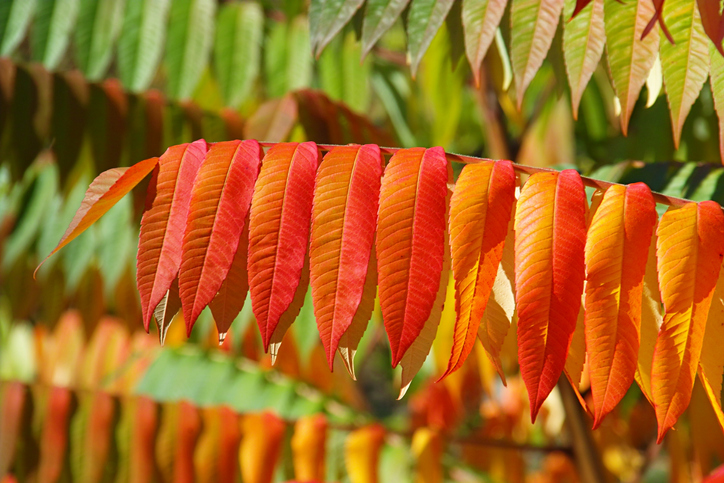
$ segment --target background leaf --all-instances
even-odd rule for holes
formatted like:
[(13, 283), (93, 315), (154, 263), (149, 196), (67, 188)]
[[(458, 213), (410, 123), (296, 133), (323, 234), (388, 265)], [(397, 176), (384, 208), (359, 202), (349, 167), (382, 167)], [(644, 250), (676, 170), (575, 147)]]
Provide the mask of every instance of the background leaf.
[(36, 11), (31, 32), (30, 42), (33, 60), (41, 62), (47, 69), (52, 70), (56, 69), (66, 52), (78, 11), (80, 0), (36, 0)]
[(414, 77), (424, 54), (443, 23), (452, 6), (454, 0), (411, 0), (411, 4), (407, 22), (408, 46), (409, 61), (413, 77)]
[(80, 0), (79, 12), (74, 37), (74, 52), (79, 68), (90, 81), (98, 81), (104, 77), (111, 62), (116, 41), (122, 27), (124, 0)]

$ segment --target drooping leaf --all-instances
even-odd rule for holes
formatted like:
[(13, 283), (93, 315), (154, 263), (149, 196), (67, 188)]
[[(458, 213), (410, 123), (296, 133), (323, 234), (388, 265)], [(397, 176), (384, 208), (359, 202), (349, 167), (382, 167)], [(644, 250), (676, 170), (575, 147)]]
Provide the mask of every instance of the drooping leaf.
[(721, 349), (724, 342), (724, 289), (724, 272), (720, 272), (706, 323), (699, 366), (699, 376), (722, 430), (724, 430), (724, 413), (722, 405), (722, 374), (724, 370), (724, 353)]
[(693, 1), (681, 0), (668, 0), (663, 7), (662, 21), (668, 25), (674, 42), (662, 42), (660, 50), (663, 78), (670, 110), (674, 139), (674, 146), (678, 148), (684, 122), (694, 102), (698, 97), (709, 72), (709, 56), (708, 47), (709, 43), (704, 31), (698, 9)]
[[(304, 271), (311, 218), (315, 176), (320, 156), (316, 145), (313, 141), (300, 144), (294, 143), (278, 144), (269, 150), (264, 158), (258, 180), (255, 187), (250, 211), (248, 274), (252, 308), (261, 332), (263, 345), (267, 351), (278, 326), (286, 330), (281, 320), (285, 317), (295, 319), (300, 307), (294, 303), (298, 292), (307, 290), (306, 284), (299, 283)], [(283, 333), (277, 335), (280, 343)]]
[(185, 100), (192, 96), (207, 64), (214, 36), (214, 19), (216, 8), (216, 0), (174, 0), (171, 5), (164, 61), (167, 72), (167, 87), (166, 91), (170, 98), (178, 100)]
[[(572, 0), (566, 0), (564, 10), (564, 20), (563, 51), (568, 79), (571, 90), (571, 97), (574, 119), (577, 119), (579, 104), (584, 91), (602, 56), (605, 43), (604, 12), (604, 0), (594, 0), (576, 14), (572, 12), (579, 2)], [(571, 21), (564, 21), (572, 16)]]
[(642, 310), (640, 332), (640, 343), (635, 377), (638, 384), (648, 401), (653, 405), (653, 398), (651, 390), (651, 372), (655, 345), (659, 329), (663, 321), (661, 298), (657, 276), (656, 253), (657, 238), (655, 232), (651, 239), (646, 266), (643, 284)]
[(0, 56), (10, 56), (23, 39), (36, 7), (37, 0), (4, 0), (0, 6)]
[(697, 4), (705, 33), (711, 40), (715, 48), (724, 56), (724, 48), (721, 46), (724, 39), (724, 14), (721, 10), (720, 4), (714, 0), (697, 0)]
[(610, 187), (606, 192), (589, 228), (586, 243), (586, 270), (585, 331), (595, 418), (594, 427), (598, 427), (605, 415), (617, 405), (633, 381), (638, 359), (643, 282), (650, 243), (657, 217), (655, 203), (648, 187), (641, 182), (626, 187), (618, 185)]
[(408, 48), (409, 60), (413, 77), (416, 73), (421, 60), (433, 39), (442, 25), (455, 0), (411, 0), (411, 4), (407, 22)]
[(641, 37), (647, 22), (654, 15), (654, 6), (650, 0), (641, 0), (619, 3), (615, 0), (605, 0), (604, 16), (607, 46), (607, 57), (613, 85), (621, 106), (621, 131), (626, 135), (631, 114), (642, 87), (655, 60), (659, 44), (659, 37), (651, 34), (642, 40)]
[(398, 151), (391, 159), (385, 170), (381, 188), (376, 249), (378, 261), (379, 299), (392, 353), (392, 366), (396, 366), (422, 330), (430, 315), (439, 290), (444, 258), (446, 201), (449, 166), (442, 148), (412, 148)]
[[(182, 245), (189, 209), (193, 184), (202, 163), (207, 153), (207, 144), (203, 139), (195, 142), (171, 147), (160, 157), (157, 180), (148, 187), (156, 194), (147, 201), (153, 203), (144, 214), (141, 222), (137, 261), (137, 283), (143, 315), (144, 326), (147, 331), (153, 314), (159, 304), (167, 295), (172, 283), (177, 277), (182, 258)], [(170, 313), (171, 318), (176, 313)]]
[(455, 190), (451, 199), (449, 225), (453, 275), (455, 279), (456, 295), (455, 299), (457, 319), (455, 324), (453, 349), (445, 375), (460, 368), (472, 350), (501, 261), (511, 213), (515, 198), (515, 173), (509, 160), (496, 162), (466, 165), (457, 180)]
[(368, 0), (366, 5), (362, 30), (362, 58), (366, 57), (383, 34), (388, 31), (401, 14), (408, 4), (410, 0)]
[[(231, 267), (237, 250), (259, 171), (259, 165), (263, 153), (259, 144), (254, 140), (218, 142), (210, 148), (194, 182), (183, 241), (182, 258), (179, 270), (179, 291), (188, 335), (199, 315), (218, 292)], [(238, 294), (241, 299), (245, 298), (245, 294)]]
[(122, 25), (124, 1), (108, 0), (80, 0), (80, 4), (74, 38), (75, 57), (79, 68), (88, 80), (97, 81), (104, 77), (112, 59), (113, 49)]
[(115, 168), (101, 173), (91, 184), (86, 192), (84, 199), (65, 233), (56, 247), (47, 257), (44, 261), (82, 233), (109, 210), (126, 194), (151, 172), (158, 163), (158, 158), (151, 158), (126, 168)]
[(295, 424), (293, 436), (291, 442), (295, 478), (299, 481), (322, 481), (326, 478), (325, 467), (326, 446), (328, 425), (326, 417), (322, 414), (301, 417)]
[(517, 0), (511, 4), (511, 58), (516, 85), (516, 95), (518, 107), (520, 110), (525, 92), (541, 65), (549, 49), (556, 31), (564, 4), (564, 0)]
[[(334, 356), (341, 338), (356, 318), (364, 319), (365, 324), (371, 315), (372, 307), (360, 307), (366, 283), (370, 256), (373, 245), (383, 161), (378, 146), (372, 145), (338, 147), (329, 152), (322, 161), (316, 179), (312, 216), (310, 251), (310, 279), (316, 319), (330, 369), (333, 369)], [(360, 308), (366, 309), (366, 313), (359, 313)]]
[(717, 113), (719, 130), (719, 145), (721, 161), (724, 163), (724, 55), (719, 53), (714, 45), (710, 44), (709, 48), (710, 70), (710, 85), (715, 108)]
[(691, 203), (678, 209), (670, 208), (662, 217), (657, 230), (657, 263), (662, 300), (666, 309), (663, 322), (656, 341), (653, 360), (651, 382), (653, 399), (659, 426), (658, 439), (659, 443), (688, 405), (701, 352), (708, 313), (724, 255), (724, 214), (717, 202), (705, 201), (697, 204)]
[(351, 483), (379, 483), (378, 469), (381, 449), (384, 443), (385, 436), (385, 432), (382, 426), (378, 424), (374, 424), (357, 429), (349, 434), (345, 442), (345, 466)]
[(565, 170), (560, 173), (537, 173), (531, 176), (524, 186), (517, 205), (515, 220), (515, 233), (516, 297), (518, 316), (517, 331), (521, 374), (528, 390), (533, 421), (545, 399), (556, 384), (563, 369), (579, 311), (584, 278), (584, 245), (586, 237), (586, 200), (582, 182), (575, 170)]
[(141, 92), (147, 90), (155, 76), (162, 56), (167, 24), (170, 0), (158, 0), (154, 1), (138, 0), (125, 0), (126, 3), (122, 26), (118, 42), (118, 70), (120, 79), (126, 89), (132, 92)]
[(40, 62), (49, 70), (55, 70), (63, 57), (69, 44), (78, 11), (80, 0), (36, 0), (36, 11), (31, 32), (30, 42), (33, 60)]
[(462, 0), (462, 21), (464, 29), (466, 54), (475, 79), (476, 85), (480, 85), (480, 67), (490, 45), (494, 38), (507, 4), (507, 0)]
[(355, 13), (363, 4), (365, 0), (312, 0), (309, 11), (309, 20), (311, 36), (310, 41), (312, 51), (316, 57), (319, 57), (326, 46), (343, 27), (348, 23)]
[(169, 289), (161, 300), (156, 306), (153, 312), (154, 319), (156, 323), (160, 346), (164, 345), (169, 328), (175, 317), (180, 311), (182, 307), (181, 299), (179, 295), (178, 276), (172, 282)]
[(251, 483), (271, 483), (281, 452), (285, 429), (285, 424), (282, 419), (270, 412), (265, 412), (260, 414), (253, 414), (245, 415), (242, 421), (242, 439), (239, 454), (239, 462), (243, 481)]
[(255, 2), (225, 4), (219, 12), (214, 45), (214, 62), (215, 72), (224, 101), (227, 106), (237, 107), (249, 97), (259, 74), (264, 24), (264, 13), (260, 4)]

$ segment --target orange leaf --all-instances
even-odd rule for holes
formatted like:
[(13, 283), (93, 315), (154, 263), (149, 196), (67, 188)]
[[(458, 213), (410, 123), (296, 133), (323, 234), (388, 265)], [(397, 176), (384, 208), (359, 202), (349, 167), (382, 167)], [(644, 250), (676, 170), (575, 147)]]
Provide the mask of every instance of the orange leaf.
[[(253, 311), (260, 329), (264, 348), (267, 352), (274, 337), (279, 343), (291, 320), (280, 323), (285, 314), (296, 317), (307, 289), (306, 282), (300, 283), (303, 277), (310, 227), (315, 177), (320, 155), (316, 145), (313, 141), (300, 144), (294, 143), (277, 144), (269, 150), (264, 158), (252, 200), (249, 227), (248, 277)], [(278, 327), (280, 333), (275, 335)], [(297, 292), (302, 292), (301, 298)]]
[(105, 171), (95, 178), (86, 192), (84, 199), (69, 226), (58, 244), (36, 269), (35, 274), (46, 260), (78, 236), (99, 219), (117, 203), (123, 196), (129, 192), (149, 174), (158, 163), (158, 158), (150, 158), (129, 167), (115, 168)]
[(141, 222), (137, 261), (137, 283), (141, 301), (145, 329), (148, 331), (151, 318), (155, 309), (167, 294), (173, 281), (177, 277), (182, 255), (182, 243), (188, 216), (193, 184), (208, 149), (205, 140), (199, 140), (193, 143), (172, 146), (160, 157), (158, 172), (149, 187), (147, 203), (151, 204), (144, 213)]
[(706, 322), (724, 253), (724, 214), (717, 202), (705, 201), (697, 204), (691, 203), (677, 209), (672, 207), (663, 215), (657, 230), (657, 262), (659, 283), (665, 310), (664, 320), (658, 335), (654, 351), (651, 382), (653, 399), (659, 426), (658, 443), (662, 441), (664, 436), (688, 406), (701, 353)]
[(360, 319), (362, 333), (374, 307), (369, 304), (362, 306), (361, 302), (363, 298), (374, 239), (383, 162), (378, 145), (365, 145), (361, 146), (342, 146), (332, 149), (323, 159), (317, 174), (313, 203), (310, 248), (310, 278), (315, 316), (330, 369), (333, 368), (334, 356), (340, 340), (356, 318)]
[(138, 396), (131, 400), (127, 400), (127, 404), (132, 404), (132, 423), (129, 450), (130, 448), (129, 467), (129, 481), (144, 483), (151, 483), (157, 470), (156, 466), (155, 451), (156, 435), (158, 427), (158, 408), (155, 402), (146, 396)]
[(518, 321), (517, 331), (521, 374), (529, 393), (531, 416), (533, 421), (547, 396), (557, 383), (564, 366), (580, 307), (584, 278), (584, 246), (586, 235), (586, 196), (580, 176), (573, 169), (560, 172), (539, 173), (532, 175), (522, 189), (515, 217), (515, 254)]
[(40, 462), (38, 470), (38, 481), (59, 481), (64, 470), (68, 450), (70, 422), (75, 406), (75, 400), (70, 389), (62, 387), (51, 387), (48, 391), (47, 400), (40, 440)]
[(438, 431), (424, 427), (416, 430), (413, 435), (411, 444), (411, 448), (416, 460), (416, 477), (415, 481), (418, 483), (439, 483), (443, 481), (443, 470), (441, 461), (443, 452), (443, 439)]
[(644, 395), (653, 407), (653, 397), (651, 391), (651, 373), (654, 350), (659, 329), (663, 321), (661, 298), (657, 277), (656, 258), (656, 247), (657, 237), (654, 233), (651, 239), (643, 284), (642, 313), (640, 331), (640, 343), (635, 378)]
[(243, 483), (271, 483), (281, 452), (285, 429), (285, 424), (280, 418), (269, 412), (258, 414), (245, 415), (242, 422), (243, 428), (239, 459)]
[(385, 170), (381, 188), (376, 249), (378, 260), (379, 297), (385, 326), (390, 342), (393, 367), (398, 365), (403, 356), (420, 334), (429, 318), (439, 290), (444, 258), (447, 184), (451, 177), (451, 172), (442, 148), (412, 148), (398, 151), (391, 159)]
[(724, 330), (724, 271), (721, 271), (714, 293), (706, 324), (699, 364), (699, 377), (716, 415), (722, 431), (724, 431), (724, 412), (722, 408), (722, 374), (724, 370)]
[(450, 203), (450, 240), (456, 295), (455, 301), (457, 318), (455, 325), (452, 353), (444, 376), (460, 368), (472, 350), (497, 274), (502, 255), (512, 208), (515, 201), (515, 173), (509, 161), (465, 165), (458, 179)]
[(325, 468), (326, 444), (328, 423), (323, 414), (302, 417), (297, 420), (291, 442), (293, 457), (295, 478), (299, 481), (324, 481), (326, 477)]
[(650, 242), (657, 219), (655, 203), (648, 187), (641, 182), (626, 187), (618, 185), (611, 186), (606, 192), (600, 206), (593, 217), (587, 236), (585, 253), (586, 267), (585, 325), (586, 345), (589, 356), (591, 384), (595, 416), (594, 428), (598, 427), (603, 419), (620, 401), (633, 381), (637, 364), (642, 307), (643, 282)]
[(351, 483), (378, 483), (378, 468), (380, 453), (385, 437), (385, 432), (382, 426), (378, 424), (373, 424), (356, 430), (350, 433), (345, 444), (345, 464), (349, 478)]
[[(183, 240), (183, 250), (179, 276), (179, 292), (188, 335), (200, 313), (217, 294), (227, 276), (237, 250), (249, 208), (262, 154), (261, 146), (255, 140), (219, 142), (210, 148), (195, 180), (192, 192), (186, 229)], [(242, 300), (245, 294), (238, 294)]]

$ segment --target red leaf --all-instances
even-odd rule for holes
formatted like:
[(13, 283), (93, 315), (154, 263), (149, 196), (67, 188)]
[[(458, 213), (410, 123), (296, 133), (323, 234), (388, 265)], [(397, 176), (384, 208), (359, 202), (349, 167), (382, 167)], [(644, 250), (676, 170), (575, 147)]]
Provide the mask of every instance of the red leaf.
[(219, 142), (210, 148), (193, 185), (186, 229), (183, 240), (182, 258), (179, 274), (179, 292), (188, 335), (200, 313), (216, 295), (228, 273), (237, 250), (250, 204), (262, 154), (261, 146), (255, 140)]
[(721, 12), (719, 0), (697, 0), (698, 5), (703, 26), (706, 34), (712, 41), (719, 52), (724, 56), (724, 49), (722, 45), (724, 38), (724, 13)]
[[(378, 146), (373, 145), (359, 146), (342, 146), (335, 148), (324, 157), (317, 175), (314, 196), (310, 248), (311, 284), (315, 316), (331, 371), (340, 340), (350, 326), (358, 311), (363, 295), (374, 238), (383, 161)], [(369, 321), (370, 311), (366, 314), (360, 314)]]
[(578, 14), (590, 4), (592, 0), (576, 0), (576, 2), (574, 10), (569, 21), (576, 17)]
[(300, 284), (305, 263), (310, 227), (315, 176), (320, 156), (316, 145), (313, 141), (300, 144), (294, 143), (277, 144), (269, 150), (264, 158), (252, 200), (249, 225), (249, 245), (248, 274), (252, 308), (261, 332), (264, 347), (266, 352), (279, 325), (282, 333), (274, 337), (280, 341), (287, 324), (280, 324), (280, 320), (288, 312), (299, 311), (294, 300), (299, 298), (297, 292), (308, 289), (306, 284)]
[(178, 273), (181, 262), (183, 237), (186, 226), (193, 184), (208, 149), (207, 144), (203, 139), (192, 143), (170, 147), (160, 158), (157, 178), (150, 183), (147, 205), (152, 204), (142, 216), (137, 261), (137, 283), (143, 315), (144, 328), (148, 331), (151, 318), (155, 309), (166, 295)]
[(381, 189), (376, 246), (378, 262), (379, 296), (385, 326), (391, 346), (393, 367), (399, 363), (403, 356), (420, 334), (431, 312), (438, 293), (444, 260), (447, 184), (451, 174), (443, 149), (437, 147), (432, 149), (416, 148), (399, 150), (391, 159), (385, 171)]
[(649, 22), (644, 29), (642, 33), (641, 40), (645, 38), (654, 27), (657, 21), (660, 24), (661, 28), (668, 40), (672, 45), (675, 44), (674, 40), (667, 27), (666, 26), (662, 16), (663, 12), (664, 4), (665, 0), (652, 0), (654, 4), (655, 12)]

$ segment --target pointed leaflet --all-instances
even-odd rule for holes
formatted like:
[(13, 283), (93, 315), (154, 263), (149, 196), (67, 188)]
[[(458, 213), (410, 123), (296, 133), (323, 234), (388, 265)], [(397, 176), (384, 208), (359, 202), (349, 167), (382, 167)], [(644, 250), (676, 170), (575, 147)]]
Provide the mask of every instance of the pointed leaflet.
[(480, 85), (480, 67), (490, 45), (494, 38), (507, 4), (507, 0), (462, 0), (462, 20), (465, 36), (465, 46), (466, 54), (475, 78), (476, 85)]
[(72, 29), (76, 19), (80, 0), (47, 0), (37, 2), (35, 16), (33, 20), (33, 27), (30, 34), (30, 43), (33, 61), (41, 62), (49, 70), (55, 70), (63, 58), (71, 38)]
[(658, 332), (663, 320), (661, 298), (657, 279), (656, 258), (656, 248), (657, 238), (654, 234), (651, 239), (646, 266), (643, 284), (641, 323), (640, 328), (640, 343), (635, 378), (644, 395), (653, 407), (653, 398), (651, 394), (651, 373), (654, 349)]
[(179, 294), (178, 281), (177, 276), (173, 281), (169, 289), (165, 295), (156, 306), (153, 313), (157, 328), (160, 346), (164, 346), (169, 327), (181, 309), (182, 305)]
[(715, 0), (697, 0), (697, 4), (703, 24), (704, 31), (711, 40), (716, 49), (724, 56), (724, 49), (722, 46), (722, 40), (724, 40), (724, 12), (721, 12), (721, 8), (720, 3)]
[(722, 408), (722, 374), (724, 367), (724, 352), (722, 348), (724, 344), (724, 271), (721, 270), (706, 323), (699, 366), (699, 376), (723, 431), (724, 429), (724, 412)]
[(123, 11), (124, 2), (115, 0), (81, 0), (76, 25), (74, 29), (74, 52), (78, 67), (89, 81), (100, 81), (105, 75), (111, 62), (115, 43), (122, 25)]
[(79, 208), (70, 224), (57, 246), (41, 263), (38, 268), (50, 257), (82, 233), (109, 210), (126, 194), (145, 178), (154, 168), (158, 163), (158, 158), (151, 158), (126, 168), (114, 168), (102, 173), (91, 183)]
[(573, 117), (577, 119), (579, 104), (584, 91), (601, 58), (605, 42), (604, 17), (604, 0), (594, 0), (569, 21), (565, 21), (570, 17), (574, 8), (574, 0), (565, 0), (564, 19), (563, 50), (568, 81), (571, 89), (571, 100), (573, 108)]
[(654, 15), (654, 7), (651, 0), (636, 0), (620, 3), (615, 0), (605, 0), (604, 16), (606, 33), (608, 62), (613, 84), (621, 106), (621, 130), (626, 135), (631, 114), (642, 87), (655, 60), (659, 44), (659, 35), (650, 35), (642, 40), (641, 36), (648, 20)]
[(653, 398), (659, 427), (658, 442), (662, 441), (664, 435), (671, 428), (688, 405), (701, 352), (707, 317), (722, 263), (724, 251), (724, 215), (720, 206), (712, 201), (705, 201), (697, 204), (691, 203), (679, 209), (671, 208), (663, 215), (657, 230), (657, 262), (659, 283), (665, 310), (664, 320), (658, 335), (654, 352), (651, 382)]
[(586, 237), (586, 196), (580, 176), (573, 170), (565, 170), (560, 173), (538, 173), (531, 176), (522, 189), (515, 217), (515, 253), (518, 324), (517, 331), (521, 374), (529, 393), (532, 420), (534, 420), (545, 399), (556, 384), (564, 366), (580, 306), (584, 277), (584, 245)]
[(154, 311), (161, 301), (165, 297), (178, 273), (181, 262), (183, 236), (185, 232), (193, 184), (208, 149), (207, 144), (203, 139), (192, 143), (170, 147), (159, 159), (159, 168), (156, 181), (149, 185), (149, 200), (153, 204), (144, 212), (141, 222), (137, 261), (137, 283), (143, 315), (144, 326), (147, 331)]
[(449, 167), (443, 149), (438, 147), (429, 149), (415, 148), (400, 150), (391, 159), (385, 170), (381, 189), (376, 246), (378, 265), (379, 298), (386, 330), (390, 341), (393, 367), (397, 365), (406, 351), (418, 336), (429, 317), (439, 290), (444, 258), (446, 199)]
[(719, 135), (719, 143), (720, 157), (723, 164), (724, 162), (724, 56), (717, 51), (714, 45), (709, 45), (710, 71), (710, 84), (715, 107), (718, 119)]
[(453, 349), (445, 375), (459, 369), (473, 348), (501, 260), (512, 208), (515, 201), (515, 184), (516, 176), (510, 160), (466, 165), (459, 176), (451, 199), (449, 224), (453, 274), (455, 279), (456, 307), (457, 320), (455, 324)]
[[(315, 316), (331, 371), (339, 340), (351, 325), (360, 306), (366, 281), (371, 250), (373, 246), (383, 162), (378, 145), (365, 145), (361, 146), (343, 146), (335, 148), (324, 157), (317, 174), (313, 204), (310, 249), (310, 277)], [(369, 313), (363, 314), (368, 321), (372, 308), (368, 307)]]
[(514, 0), (511, 6), (511, 57), (516, 86), (516, 93), (518, 108), (522, 105), (524, 93), (540, 67), (549, 49), (556, 31), (562, 11), (564, 0)]
[(424, 54), (443, 23), (455, 0), (412, 0), (410, 9), (407, 20), (408, 50), (409, 60), (413, 77), (414, 77)]
[(647, 256), (657, 216), (655, 203), (648, 187), (641, 182), (624, 187), (617, 184), (608, 188), (588, 230), (585, 255), (586, 266), (585, 330), (595, 417), (594, 427), (598, 427), (606, 414), (612, 410), (625, 394), (633, 381), (638, 359), (643, 285)]
[(410, 0), (367, 0), (362, 29), (362, 58), (364, 58), (372, 49), (381, 36), (393, 25), (408, 4)]
[(264, 347), (267, 351), (281, 317), (292, 307), (302, 274), (305, 263), (310, 226), (315, 177), (320, 155), (316, 145), (313, 141), (300, 144), (292, 143), (277, 144), (269, 150), (264, 158), (252, 200), (249, 225), (248, 277), (253, 311), (260, 329)]
[(348, 23), (355, 13), (363, 4), (365, 0), (312, 0), (309, 11), (309, 17), (311, 37), (310, 41), (313, 54), (318, 58), (326, 46), (343, 27)]
[(34, 11), (36, 7), (37, 0), (4, 0), (0, 6), (0, 56), (6, 57), (11, 55), (23, 39), (27, 28), (33, 16)]
[(126, 5), (118, 45), (118, 55), (117, 59), (119, 78), (126, 89), (132, 92), (141, 92), (148, 89), (155, 76), (160, 62), (164, 47), (170, 0), (156, 0), (151, 2), (144, 0), (125, 0)]
[(685, 120), (691, 108), (706, 80), (709, 72), (709, 55), (708, 48), (709, 42), (703, 29), (698, 9), (692, 0), (668, 0), (664, 5), (663, 20), (669, 27), (675, 43), (661, 42), (661, 61), (663, 73), (663, 78), (670, 110), (675, 146), (678, 148), (682, 128)]
[(233, 262), (249, 208), (262, 154), (261, 146), (254, 140), (215, 143), (209, 150), (193, 184), (187, 223), (183, 239), (182, 257), (179, 273), (179, 292), (188, 335), (200, 313), (218, 292)]

